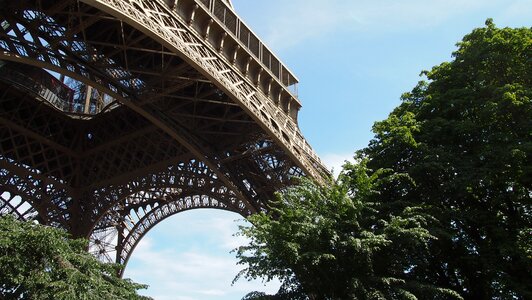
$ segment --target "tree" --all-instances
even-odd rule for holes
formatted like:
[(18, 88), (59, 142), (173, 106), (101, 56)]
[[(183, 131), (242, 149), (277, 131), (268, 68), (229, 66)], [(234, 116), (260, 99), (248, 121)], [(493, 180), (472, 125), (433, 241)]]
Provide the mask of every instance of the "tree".
[(414, 183), (406, 195), (390, 194), (381, 200), (392, 202), (406, 200), (431, 209), (431, 214), (438, 220), (426, 228), (437, 238), (430, 242), (430, 268), (418, 271), (417, 276), (429, 282), (459, 291), (465, 299), (532, 299), (532, 258), (530, 254), (532, 229), (531, 202), (532, 192), (532, 28), (498, 29), (489, 19), (484, 28), (475, 29), (459, 43), (452, 62), (439, 65), (424, 73), (430, 81), (421, 81), (411, 92), (403, 95), (403, 103), (385, 120), (374, 125), (376, 136), (369, 146), (357, 155), (369, 158), (368, 167), (372, 169), (390, 168), (395, 172), (408, 174)]
[(247, 267), (240, 275), (249, 278), (265, 277), (266, 281), (277, 275), (284, 283), (277, 296), (255, 295), (255, 299), (280, 299), (288, 291), (313, 299), (532, 299), (532, 208), (532, 28), (498, 29), (491, 20), (487, 20), (486, 27), (475, 29), (460, 42), (453, 61), (442, 64), (422, 73), (429, 81), (422, 81), (410, 92), (402, 95), (402, 103), (384, 120), (374, 124), (375, 138), (355, 155), (356, 164), (346, 164), (338, 182), (332, 182), (326, 187), (317, 187), (307, 182), (280, 195), (269, 214), (259, 214), (249, 218), (255, 227), (241, 228), (241, 233), (251, 239), (250, 245), (237, 249), (237, 259)]
[(348, 177), (341, 176), (337, 182), (330, 182), (329, 186), (321, 187), (307, 180), (303, 180), (300, 185), (289, 189), (279, 196), (269, 214), (260, 213), (250, 217), (252, 227), (241, 227), (240, 233), (250, 239), (249, 245), (238, 248), (237, 255), (240, 264), (248, 265), (239, 275), (249, 279), (264, 277), (267, 281), (277, 276), (283, 283), (277, 295), (270, 296), (259, 293), (249, 294), (246, 299), (417, 299), (434, 299), (461, 298), (452, 291), (418, 281), (408, 276), (408, 271), (427, 250), (427, 246), (432, 237), (422, 226), (427, 223), (426, 216), (415, 207), (405, 206), (395, 215), (380, 215), (380, 203), (367, 201), (374, 198), (381, 185), (396, 181), (408, 184), (408, 178), (397, 174), (391, 174), (385, 170), (376, 173), (369, 177), (363, 163), (348, 166), (356, 176)]
[(86, 251), (87, 240), (71, 240), (65, 231), (28, 222), (17, 221), (12, 216), (1, 216), (0, 222), (0, 271), (0, 299), (35, 299), (39, 300), (54, 299), (151, 299), (137, 294), (136, 290), (147, 287), (129, 280), (120, 279), (117, 275), (117, 265), (105, 264), (96, 259)]

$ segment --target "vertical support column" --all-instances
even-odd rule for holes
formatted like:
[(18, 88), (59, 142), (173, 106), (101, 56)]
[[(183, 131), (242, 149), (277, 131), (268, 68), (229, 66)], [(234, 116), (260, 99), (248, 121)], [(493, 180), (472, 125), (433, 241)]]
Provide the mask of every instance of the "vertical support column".
[(238, 52), (240, 48), (240, 45), (237, 44), (234, 49), (233, 52), (231, 59), (231, 63), (234, 64), (236, 63)]
[(92, 90), (93, 88), (91, 86), (87, 85), (86, 88), (86, 94), (85, 101), (84, 112), (85, 114), (89, 114), (90, 112), (90, 103), (92, 94)]
[(255, 86), (258, 87), (260, 85), (262, 73), (263, 73), (264, 69), (261, 67), (257, 75), (255, 82)]
[(211, 25), (212, 25), (214, 21), (212, 18), (207, 21), (207, 23), (206, 27), (203, 37), (206, 41), (209, 37)]
[(227, 37), (227, 33), (224, 31), (222, 34), (218, 47), (218, 51), (221, 53), (223, 50), (225, 39)]
[(193, 22), (194, 21), (196, 12), (199, 7), (199, 5), (198, 4), (194, 4), (192, 8), (191, 14), (188, 21), (188, 23), (190, 26)]
[[(116, 252), (115, 263), (119, 264), (123, 264), (122, 258), (121, 256), (123, 251), (124, 235), (124, 225), (122, 219), (118, 226), (116, 226), (117, 234), (117, 241)], [(121, 272), (120, 270), (120, 275), (124, 274), (123, 273), (123, 269)]]

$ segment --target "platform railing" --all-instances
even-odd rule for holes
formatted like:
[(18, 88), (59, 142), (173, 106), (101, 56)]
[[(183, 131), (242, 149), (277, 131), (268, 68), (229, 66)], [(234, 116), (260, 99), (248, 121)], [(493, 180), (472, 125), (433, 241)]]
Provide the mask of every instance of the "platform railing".
[(255, 58), (281, 82), (293, 95), (297, 97), (297, 85), (299, 81), (297, 78), (280, 60), (257, 36), (239, 17), (225, 1), (221, 0), (196, 0), (214, 17), (226, 27), (227, 31), (243, 44)]
[(73, 89), (62, 82), (46, 71), (42, 69), (21, 65), (13, 66), (7, 63), (0, 61), (0, 80), (7, 82), (18, 88), (22, 88), (37, 98), (44, 100), (53, 107), (71, 116), (88, 117), (95, 115), (105, 110), (110, 110), (119, 104), (112, 98), (84, 85), (80, 87), (84, 93), (90, 92), (89, 99), (84, 95), (83, 99), (75, 99), (75, 93), (79, 96), (80, 92)]

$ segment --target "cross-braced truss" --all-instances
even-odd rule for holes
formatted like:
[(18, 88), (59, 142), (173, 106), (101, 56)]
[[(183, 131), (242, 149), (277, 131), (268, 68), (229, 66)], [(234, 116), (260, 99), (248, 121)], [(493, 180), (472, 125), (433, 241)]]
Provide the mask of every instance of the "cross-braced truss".
[(297, 115), (300, 105), (291, 88), (298, 81), (236, 16), (229, 1), (215, 0), (0, 0), (0, 214), (13, 214), (22, 219), (35, 219), (42, 223), (65, 228), (75, 236), (90, 237), (90, 251), (104, 260), (125, 264), (141, 237), (160, 221), (183, 210), (198, 208), (215, 208), (233, 211), (245, 216), (266, 209), (273, 194), (291, 184), (294, 176), (308, 175), (321, 182), (327, 173), (297, 127)]

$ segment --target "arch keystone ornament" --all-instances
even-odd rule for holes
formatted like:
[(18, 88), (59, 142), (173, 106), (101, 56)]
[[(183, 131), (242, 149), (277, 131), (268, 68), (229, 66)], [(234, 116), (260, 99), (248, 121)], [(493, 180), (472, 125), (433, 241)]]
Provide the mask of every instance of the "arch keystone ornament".
[(301, 104), (295, 93), (298, 81), (292, 73), (237, 16), (229, 0), (20, 0), (0, 2), (0, 214), (13, 214), (22, 219), (34, 219), (44, 224), (64, 228), (74, 236), (90, 238), (89, 250), (104, 261), (126, 264), (133, 250), (144, 234), (163, 219), (188, 209), (215, 208), (236, 212), (244, 216), (265, 210), (274, 193), (292, 184), (295, 176), (308, 176), (323, 183), (328, 172), (298, 129), (297, 117)]

